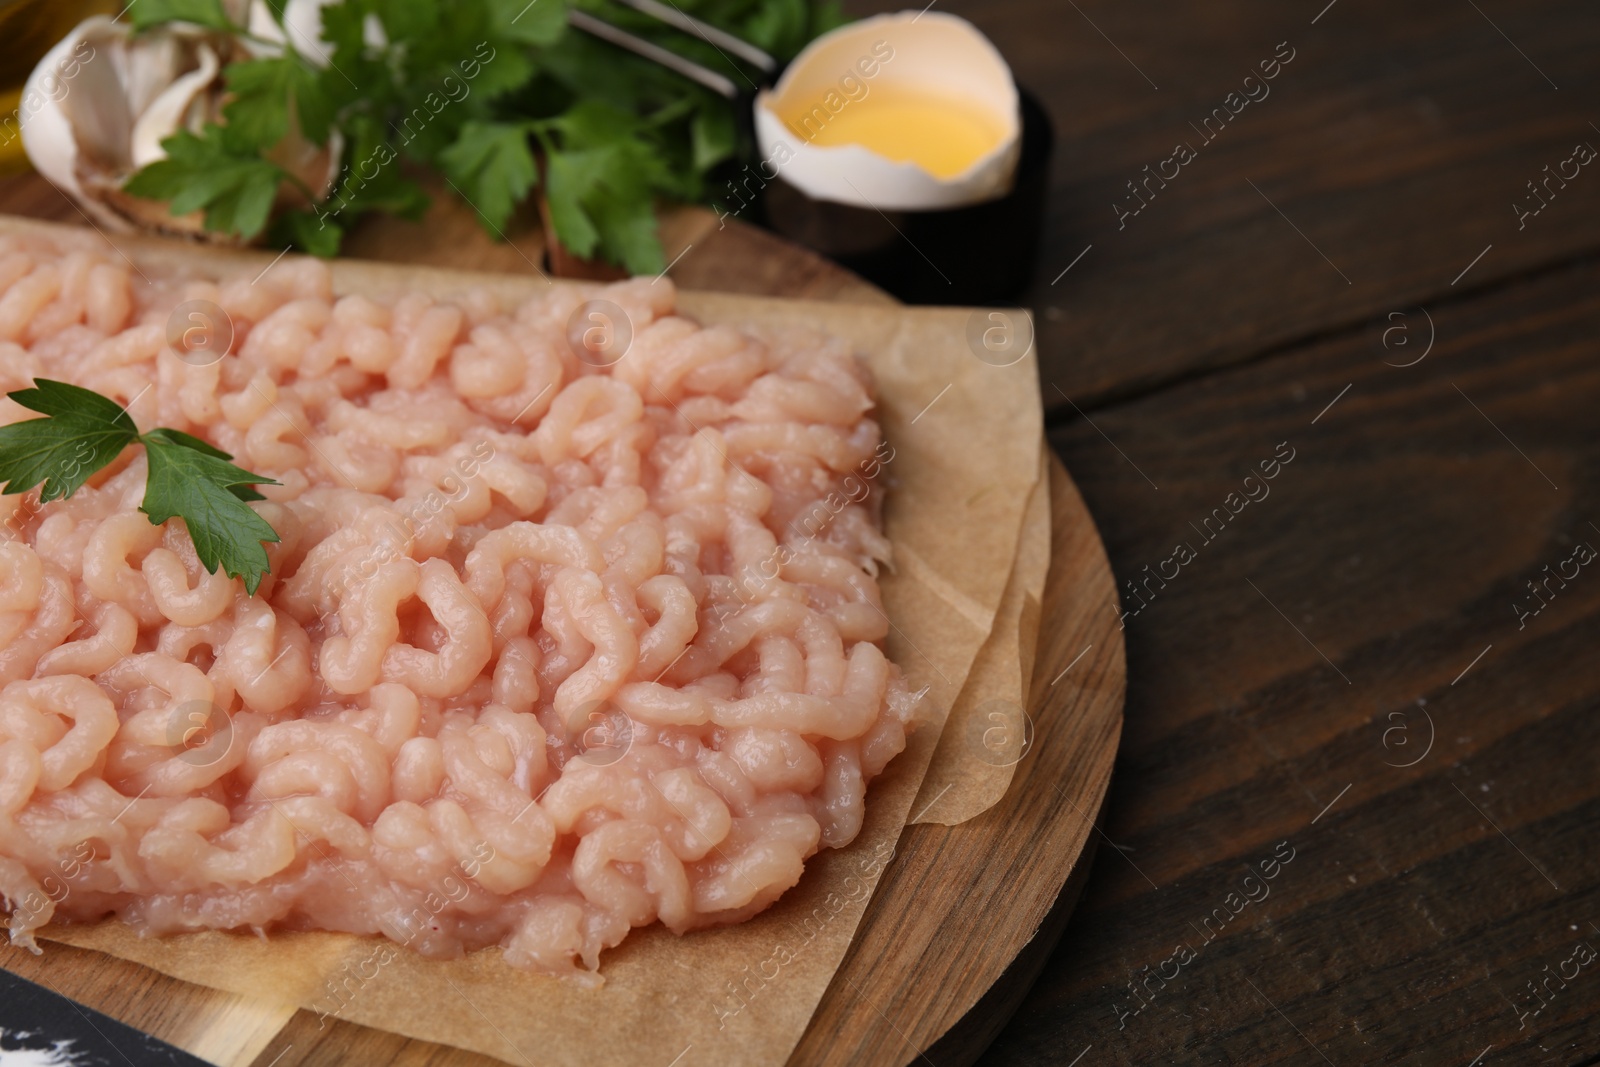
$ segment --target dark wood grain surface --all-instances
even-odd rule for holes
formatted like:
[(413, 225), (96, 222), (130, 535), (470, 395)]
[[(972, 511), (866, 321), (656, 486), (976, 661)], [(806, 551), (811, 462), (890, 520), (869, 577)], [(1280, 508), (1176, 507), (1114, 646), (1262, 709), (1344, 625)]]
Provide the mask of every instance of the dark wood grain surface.
[[(1083, 1063), (1473, 1063), (1589, 1064), (1600, 1049), (1600, 984), (1590, 967), (1538, 1000), (1530, 989), (1561, 969), (1580, 941), (1600, 948), (1600, 857), (1596, 851), (1600, 572), (1569, 562), (1576, 579), (1551, 582), (1544, 609), (1529, 590), (1584, 543), (1600, 547), (1595, 332), (1600, 263), (1587, 262), (1516, 282), (1472, 300), (1432, 309), (1440, 338), (1427, 358), (1410, 368), (1388, 367), (1370, 335), (1344, 336), (1098, 412), (1052, 437), (1100, 521), (1119, 578), (1143, 582), (1185, 543), (1195, 556), (1138, 598), (1123, 588), (1130, 679), (1127, 722), (1105, 830), (1125, 856), (1104, 850), (1061, 947), (987, 1063), (1065, 1064), (1091, 1044)], [(1233, 516), (1226, 501), (1283, 441), (1295, 456)], [(1270, 880), (1248, 878), (1282, 841), (1295, 857)]]
[[(1125, 733), (1096, 867), (1058, 951), (984, 1062), (992, 1065), (1205, 1064), (1592, 1064), (1600, 1062), (1600, 967), (1576, 963), (1600, 943), (1600, 571), (1571, 562), (1580, 543), (1600, 547), (1600, 168), (1551, 185), (1540, 213), (1526, 182), (1544, 180), (1582, 142), (1600, 148), (1600, 8), (1566, 0), (1157, 4), (1012, 2), (940, 4), (979, 23), (1048, 104), (1059, 131), (1045, 258), (1032, 292), (1055, 445), (1095, 514), (1124, 593), (1129, 675)], [(1285, 40), (1296, 56), (1210, 145), (1191, 130)], [(1198, 154), (1121, 229), (1112, 205), (1181, 139)], [(1258, 468), (1286, 443), (1295, 458), (1264, 483)], [(1564, 566), (1575, 578), (1529, 591)]]
[[(1328, 333), (1355, 329), (1396, 309), (1483, 289), (1600, 247), (1600, 173), (1588, 166), (1520, 230), (1512, 201), (1533, 201), (1525, 184), (1566, 159), (1580, 140), (1600, 148), (1600, 14), (1591, 0), (1292, 0), (1209, 0), (1199, 3), (1111, 0), (943, 0), (936, 9), (968, 17), (994, 39), (1017, 73), (1046, 103), (1058, 131), (1051, 200), (1036, 283), (1021, 299), (1038, 313), (1042, 368), (1080, 407), (1150, 391), (1221, 366), (1258, 359)], [(1142, 212), (1120, 222), (1114, 206), (1139, 207), (1126, 183), (1142, 183), (1181, 142), (1197, 153), (1164, 187), (1152, 180)], [(1195, 129), (1234, 92), (1265, 97), (1245, 104), (1209, 142)], [(1294, 57), (1261, 86), (1259, 63), (1273, 60), (1281, 42)], [(1451, 282), (1491, 243), (1493, 247), (1453, 288)], [(871, 9), (899, 9), (899, 0), (875, 0)]]

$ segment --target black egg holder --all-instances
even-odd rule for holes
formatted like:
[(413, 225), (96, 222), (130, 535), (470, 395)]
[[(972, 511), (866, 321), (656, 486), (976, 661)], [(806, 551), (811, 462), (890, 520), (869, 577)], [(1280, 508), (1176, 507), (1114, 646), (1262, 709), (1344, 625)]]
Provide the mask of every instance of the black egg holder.
[(1054, 136), (1050, 118), (1033, 94), (1020, 90), (1022, 133), (1020, 160), (1011, 191), (997, 199), (960, 207), (930, 211), (880, 210), (813, 198), (783, 180), (781, 169), (761, 192), (756, 219), (783, 237), (818, 251), (904, 301), (921, 304), (993, 304), (1015, 297), (1029, 285), (1036, 264), (1049, 184), (1049, 172)]

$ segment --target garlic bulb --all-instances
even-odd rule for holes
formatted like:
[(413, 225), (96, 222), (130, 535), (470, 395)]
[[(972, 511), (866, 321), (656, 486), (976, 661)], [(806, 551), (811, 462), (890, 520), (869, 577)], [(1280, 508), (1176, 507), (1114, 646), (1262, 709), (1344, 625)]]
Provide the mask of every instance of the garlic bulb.
[[(78, 25), (38, 63), (24, 87), (24, 99), (35, 103), (21, 112), (22, 142), (35, 169), (69, 196), (95, 223), (119, 232), (140, 228), (173, 231), (225, 242), (238, 241), (237, 236), (204, 231), (201, 212), (174, 218), (163, 203), (129, 195), (121, 188), (134, 171), (166, 157), (160, 142), (181, 129), (199, 133), (207, 123), (221, 123), (226, 96), (220, 73), (229, 62), (275, 51), (269, 46), (250, 47), (232, 36), (185, 23), (167, 24), (134, 36), (128, 24), (97, 15)], [(342, 141), (336, 131), (325, 146), (311, 145), (295, 127), (268, 156), (323, 199), (338, 178)], [(285, 182), (278, 195), (279, 207), (304, 202), (304, 196), (291, 182)]]

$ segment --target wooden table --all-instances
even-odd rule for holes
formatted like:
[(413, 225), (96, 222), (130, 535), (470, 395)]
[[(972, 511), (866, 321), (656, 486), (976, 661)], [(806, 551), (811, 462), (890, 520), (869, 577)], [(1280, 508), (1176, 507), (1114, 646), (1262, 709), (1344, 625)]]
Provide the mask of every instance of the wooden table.
[[(1031, 1065), (1242, 1063), (1592, 1064), (1600, 1062), (1600, 976), (1592, 965), (1563, 981), (1580, 940), (1600, 949), (1600, 782), (1595, 751), (1600, 738), (1600, 579), (1589, 566), (1536, 601), (1527, 584), (1600, 539), (1600, 362), (1600, 171), (1551, 182), (1540, 214), (1527, 184), (1600, 139), (1599, 16), (1591, 0), (1215, 1), (1203, 4), (944, 0), (990, 35), (1055, 116), (1059, 148), (1034, 307), (1053, 442), (1093, 510), (1125, 592), (1129, 683), (1125, 732), (1098, 861), (1060, 947), (985, 1062)], [(710, 242), (742, 239), (682, 216), (668, 252), (699, 242), (673, 272), (684, 284), (759, 291), (764, 279), (726, 270)], [(0, 188), (0, 208), (70, 217), (50, 189)], [(821, 296), (849, 288), (822, 264), (803, 282)], [(1194, 126), (1255, 93), (1209, 142)], [(1244, 79), (1277, 53), (1291, 57), (1265, 85)], [(1181, 140), (1195, 150), (1174, 176), (1168, 160)], [(371, 1063), (394, 1057), (375, 1037)], [(131, 983), (129, 998), (160, 993)]]
[[(1032, 292), (1053, 442), (1094, 513), (1120, 581), (1140, 581), (1144, 607), (1125, 620), (1129, 681), (1125, 729), (1101, 849), (1089, 885), (1049, 966), (984, 1062), (998, 1065), (1205, 1064), (1593, 1064), (1600, 1061), (1600, 967), (1554, 979), (1581, 940), (1600, 950), (1600, 573), (1587, 566), (1523, 626), (1515, 609), (1539, 607), (1528, 587), (1585, 542), (1600, 549), (1600, 167), (1551, 184), (1539, 215), (1530, 189), (1585, 142), (1600, 150), (1600, 9), (1581, 0), (1213, 1), (1204, 4), (945, 0), (989, 34), (1054, 114), (1059, 138), (1044, 257)], [(1279, 49), (1294, 56), (1209, 143), (1194, 129), (1252, 74)], [(1156, 172), (1181, 141), (1197, 151), (1140, 209), (1125, 183)], [(1295, 457), (1245, 505), (1245, 480), (1283, 441)], [(1250, 873), (1285, 840), (1295, 857), (1268, 882)], [(1194, 559), (1163, 564), (1187, 541)]]

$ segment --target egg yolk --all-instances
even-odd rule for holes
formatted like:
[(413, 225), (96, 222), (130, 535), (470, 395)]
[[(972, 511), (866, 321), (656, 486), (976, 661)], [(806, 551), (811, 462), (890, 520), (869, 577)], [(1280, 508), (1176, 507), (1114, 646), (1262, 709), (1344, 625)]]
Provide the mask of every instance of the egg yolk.
[(817, 146), (860, 145), (892, 161), (915, 163), (938, 179), (955, 178), (1000, 144), (1006, 131), (1000, 118), (987, 108), (963, 99), (939, 94), (915, 86), (879, 86), (860, 99), (845, 99), (842, 109), (831, 113), (821, 106), (804, 111), (798, 109), (782, 116), (794, 135)]

